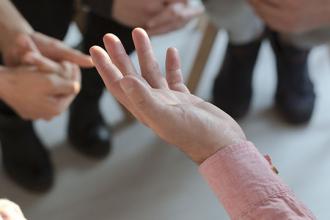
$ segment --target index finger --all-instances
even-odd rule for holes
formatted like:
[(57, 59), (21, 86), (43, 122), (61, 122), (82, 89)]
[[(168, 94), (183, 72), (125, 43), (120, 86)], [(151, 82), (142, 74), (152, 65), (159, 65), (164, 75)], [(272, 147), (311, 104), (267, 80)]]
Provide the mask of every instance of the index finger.
[(51, 38), (39, 33), (36, 33), (31, 36), (37, 45), (41, 53), (45, 56), (51, 59), (59, 61), (68, 61), (76, 64), (82, 67), (89, 68), (94, 66), (91, 57), (77, 50), (71, 48), (65, 45), (65, 44), (58, 40)]
[(62, 66), (57, 63), (45, 57), (38, 53), (32, 52), (28, 52), (30, 53), (25, 54), (23, 58), (23, 60), (24, 64), (33, 65), (37, 67), (41, 72), (46, 72), (61, 73), (62, 71)]

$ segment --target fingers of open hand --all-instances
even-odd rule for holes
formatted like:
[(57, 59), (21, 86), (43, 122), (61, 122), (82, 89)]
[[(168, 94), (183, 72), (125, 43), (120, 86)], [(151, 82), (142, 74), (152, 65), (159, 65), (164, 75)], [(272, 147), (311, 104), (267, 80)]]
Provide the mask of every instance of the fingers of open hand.
[[(116, 43), (121, 43), (117, 39), (110, 35), (105, 36), (105, 43), (111, 57), (113, 56), (116, 61), (112, 61), (109, 56), (102, 48), (93, 46), (90, 50), (91, 55), (96, 67), (108, 89), (119, 101), (122, 104), (130, 111), (140, 120), (146, 124), (145, 116), (148, 115), (149, 110), (145, 111), (141, 111), (141, 109), (145, 109), (146, 104), (141, 103), (150, 103), (144, 100), (152, 97), (151, 93), (150, 86), (135, 73), (126, 74), (125, 78), (124, 75), (121, 71), (127, 71), (131, 72), (134, 67), (127, 67), (121, 66), (121, 68), (117, 68), (117, 66), (113, 62), (120, 63), (119, 65), (127, 64), (128, 65), (132, 65), (129, 59), (126, 55), (121, 54), (119, 58), (115, 56), (120, 52), (115, 49), (122, 51), (119, 53), (123, 53), (121, 45), (112, 45)], [(118, 59), (122, 59), (124, 60), (119, 61)]]
[(123, 74), (121, 72), (112, 62), (108, 54), (102, 48), (97, 46), (93, 46), (90, 50), (90, 53), (92, 57), (94, 63), (103, 81), (107, 88), (116, 98), (121, 103), (127, 108), (130, 110), (129, 102), (128, 101), (120, 86), (119, 85), (119, 81), (123, 78)]
[(161, 89), (168, 88), (167, 82), (166, 81), (161, 72), (160, 68), (153, 51), (150, 40), (147, 34), (144, 30), (140, 28), (136, 28), (133, 32), (132, 34), (134, 43), (137, 53), (139, 61), (141, 72), (144, 79), (149, 83), (151, 87)]
[(136, 75), (136, 71), (128, 55), (127, 54), (125, 49), (123, 45), (118, 37), (112, 34), (106, 34), (103, 39), (105, 47), (109, 55), (111, 60), (116, 67), (117, 65), (117, 67), (123, 75)]
[(185, 85), (183, 79), (181, 69), (180, 58), (177, 49), (173, 48), (169, 48), (167, 51), (166, 60), (166, 78), (170, 89), (175, 91), (187, 93), (190, 93), (188, 89)]

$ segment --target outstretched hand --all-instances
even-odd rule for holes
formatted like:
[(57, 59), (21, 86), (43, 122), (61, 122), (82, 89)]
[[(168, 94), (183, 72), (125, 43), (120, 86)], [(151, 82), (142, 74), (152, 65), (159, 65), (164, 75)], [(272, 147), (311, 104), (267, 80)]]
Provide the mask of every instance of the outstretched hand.
[(104, 35), (104, 42), (107, 52), (98, 46), (91, 47), (90, 51), (93, 61), (103, 80), (107, 88), (135, 117), (153, 130), (163, 139), (169, 143), (177, 146), (184, 152), (194, 161), (199, 164), (223, 147), (245, 140), (245, 136), (238, 124), (228, 115), (213, 105), (191, 94), (183, 82), (178, 51), (173, 48), (168, 49), (166, 60), (166, 77), (163, 76), (155, 57), (153, 51), (149, 38), (144, 30), (138, 28), (133, 31), (133, 38), (139, 60), (142, 75), (138, 74), (125, 51), (123, 45), (117, 37), (111, 34)]

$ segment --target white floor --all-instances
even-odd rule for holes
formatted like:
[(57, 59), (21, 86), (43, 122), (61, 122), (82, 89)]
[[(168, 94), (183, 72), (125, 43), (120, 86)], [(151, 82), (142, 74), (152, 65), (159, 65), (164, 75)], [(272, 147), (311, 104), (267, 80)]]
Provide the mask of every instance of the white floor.
[[(229, 219), (197, 171), (197, 167), (178, 151), (164, 143), (145, 127), (137, 123), (122, 131), (115, 133), (113, 154), (105, 161), (91, 161), (75, 153), (67, 144), (65, 136), (67, 113), (50, 122), (38, 122), (36, 126), (41, 138), (51, 151), (56, 168), (56, 184), (52, 191), (44, 195), (34, 195), (24, 191), (9, 181), (1, 169), (0, 174), (0, 197), (7, 197), (19, 203), (30, 220), (86, 220), (90, 219), (105, 220), (113, 219), (134, 220), (174, 220)], [(329, 115), (330, 107), (330, 60), (328, 48), (322, 47), (314, 50), (310, 60), (312, 76), (316, 85), (318, 97), (316, 109), (312, 122), (306, 127), (292, 127), (283, 122), (272, 108), (275, 80), (275, 74), (273, 58), (269, 45), (265, 44), (260, 55), (255, 75), (255, 93), (252, 110), (249, 115), (241, 124), (249, 137), (263, 153), (269, 153), (280, 171), (280, 175), (290, 186), (301, 200), (308, 205), (319, 219), (330, 220), (330, 119)], [(177, 46), (181, 51), (184, 69), (188, 74), (200, 35), (190, 28), (154, 40), (157, 56), (163, 61), (166, 46)], [(226, 35), (220, 34), (201, 83), (198, 94), (205, 98), (209, 98), (212, 80), (221, 62), (226, 41)], [(112, 98), (107, 93), (102, 101), (102, 109), (109, 123), (115, 123), (122, 115)]]

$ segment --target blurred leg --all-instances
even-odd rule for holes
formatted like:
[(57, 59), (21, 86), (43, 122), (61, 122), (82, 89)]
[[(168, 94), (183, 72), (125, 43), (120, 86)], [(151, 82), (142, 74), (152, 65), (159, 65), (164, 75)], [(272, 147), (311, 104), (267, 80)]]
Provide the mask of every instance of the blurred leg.
[(314, 109), (316, 97), (313, 84), (309, 76), (308, 59), (310, 51), (313, 45), (328, 41), (329, 31), (327, 31), (323, 34), (316, 31), (316, 32), (299, 35), (281, 35), (276, 33), (272, 33), (271, 40), (277, 61), (278, 81), (276, 96), (276, 104), (279, 111), (288, 122), (294, 124), (301, 124), (309, 122), (312, 116)]
[[(104, 120), (101, 114), (99, 104), (100, 99), (103, 92), (104, 85), (101, 79), (97, 73), (96, 69), (82, 69), (82, 90), (72, 105), (70, 111), (69, 130), (68, 128), (70, 142), (72, 143), (72, 146), (80, 152), (90, 157), (99, 158), (105, 157), (109, 153), (111, 146), (110, 140), (111, 136), (107, 128)], [(122, 25), (113, 20), (102, 17), (92, 12), (88, 13), (86, 31), (84, 35), (84, 52), (88, 53), (90, 46), (97, 45), (103, 46), (103, 35), (109, 32), (116, 34), (121, 39), (125, 46), (128, 53), (130, 53), (135, 49), (131, 37), (131, 28)]]
[[(27, 189), (35, 191), (44, 191), (50, 188), (53, 182), (53, 169), (48, 152), (38, 138), (33, 128), (32, 121), (25, 121), (12, 111), (11, 108), (4, 103), (0, 101), (0, 136), (4, 168), (8, 175), (18, 184)], [(17, 7), (34, 28), (38, 31), (60, 39), (64, 37), (68, 28), (73, 13), (72, 0), (60, 0), (56, 1), (44, 0), (35, 0), (27, 1), (13, 0)]]
[(227, 30), (229, 41), (223, 63), (218, 75), (214, 82), (213, 91), (213, 103), (230, 115), (236, 119), (243, 117), (248, 112), (252, 96), (252, 77), (255, 64), (257, 57), (264, 35), (264, 26), (258, 17), (254, 15), (253, 11), (245, 0), (237, 0), (233, 1), (225, 0), (208, 0), (206, 6), (211, 18), (218, 27)]

